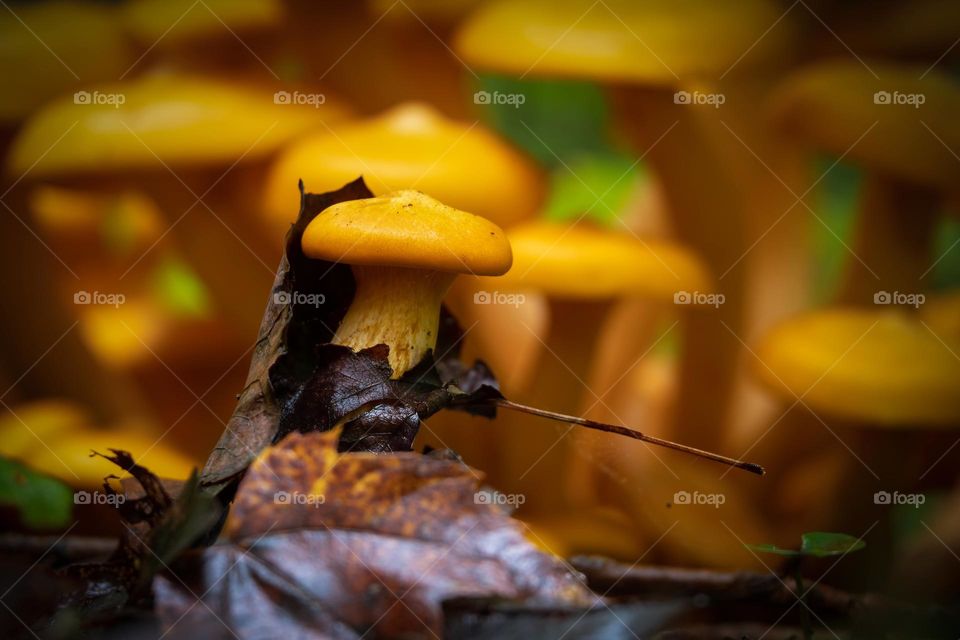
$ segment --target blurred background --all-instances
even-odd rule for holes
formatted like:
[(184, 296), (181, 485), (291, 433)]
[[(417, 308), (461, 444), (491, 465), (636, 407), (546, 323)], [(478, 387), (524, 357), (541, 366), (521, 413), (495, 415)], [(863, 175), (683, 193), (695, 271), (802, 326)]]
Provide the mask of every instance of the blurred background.
[(122, 2), (15, 2), (0, 8), (0, 110), (3, 327), (0, 336), (0, 501), (6, 530), (100, 534), (114, 528), (95, 492), (112, 466), (88, 451), (125, 448), (162, 477), (184, 477), (203, 462), (223, 431), (241, 389), (287, 229), (299, 210), (298, 179), (313, 193), (334, 189), (362, 175), (375, 194), (409, 187), (498, 223), (512, 240), (516, 264), (504, 278), (459, 278), (445, 301), (464, 329), (463, 358), (484, 358), (513, 400), (615, 424), (763, 464), (764, 479), (628, 440), (504, 412), (493, 422), (446, 412), (426, 421), (417, 444), (456, 450), (513, 507), (534, 542), (562, 556), (596, 552), (630, 562), (776, 570), (776, 557), (759, 557), (746, 543), (796, 547), (804, 531), (842, 531), (867, 542), (864, 552), (815, 569), (831, 582), (941, 601), (960, 595), (960, 192), (960, 4), (934, 0), (862, 3), (827, 0), (664, 1), (410, 0), (129, 0)]

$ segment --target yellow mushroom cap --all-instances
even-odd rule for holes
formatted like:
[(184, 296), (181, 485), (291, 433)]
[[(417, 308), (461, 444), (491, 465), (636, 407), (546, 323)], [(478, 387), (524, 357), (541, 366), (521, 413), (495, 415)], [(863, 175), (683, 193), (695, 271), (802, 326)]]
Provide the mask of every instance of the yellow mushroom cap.
[(420, 192), (405, 189), (379, 197), (342, 202), (327, 208), (311, 221), (302, 237), (302, 249), (308, 257), (356, 265), (402, 267), (484, 275), (498, 275), (507, 271), (511, 264), (511, 249), (505, 233), (497, 226), (482, 217), (447, 206)]
[(283, 7), (280, 0), (205, 0), (201, 4), (191, 0), (130, 0), (124, 4), (121, 10), (124, 23), (133, 36), (150, 46), (175, 46), (183, 42), (217, 35), (233, 38), (234, 34), (262, 28), (279, 27), (283, 19)]
[(764, 338), (758, 350), (758, 355), (763, 364), (756, 368), (763, 380), (792, 400), (799, 396), (813, 409), (878, 426), (910, 425), (947, 426), (960, 424), (960, 359), (960, 344), (950, 344), (949, 336), (938, 336), (919, 320), (899, 310), (872, 311), (842, 308), (805, 314), (780, 324)]
[(708, 292), (711, 287), (711, 279), (706, 268), (696, 256), (680, 246), (661, 241), (644, 241), (632, 235), (578, 225), (574, 226), (539, 221), (525, 224), (510, 230), (508, 234), (514, 257), (513, 268), (495, 283), (498, 287), (537, 289), (555, 297), (596, 299), (629, 296), (646, 296), (671, 300), (677, 291)]
[(455, 39), (455, 48), (468, 64), (499, 72), (633, 82), (671, 84), (691, 76), (716, 76), (733, 67), (746, 52), (760, 53), (757, 49), (766, 49), (776, 39), (761, 37), (783, 14), (777, 3), (761, 0), (738, 2), (735, 8), (710, 0), (611, 0), (602, 4), (586, 0), (495, 0), (482, 6), (468, 18)]
[(277, 104), (272, 91), (222, 80), (172, 75), (157, 75), (125, 83), (91, 89), (78, 96), (66, 96), (47, 105), (28, 121), (14, 143), (8, 162), (8, 171), (17, 175), (29, 169), (32, 177), (142, 168), (162, 168), (161, 162), (171, 166), (198, 166), (259, 158), (271, 153), (294, 137), (322, 126), (322, 122), (343, 117), (344, 109), (328, 101), (319, 108), (302, 105)]
[(127, 45), (111, 9), (91, 3), (59, 2), (39, 2), (27, 4), (18, 3), (0, 12), (0, 75), (4, 80), (4, 97), (0, 104), (0, 122), (14, 122), (53, 97), (80, 83), (120, 77), (134, 61), (133, 52)]
[(770, 108), (777, 125), (807, 146), (860, 163), (866, 168), (925, 186), (938, 187), (945, 190), (956, 189), (956, 160), (951, 149), (960, 149), (960, 127), (956, 118), (960, 110), (960, 84), (939, 72), (919, 66), (902, 66), (869, 62), (870, 70), (858, 62), (845, 60), (818, 64), (797, 72), (785, 80), (771, 98)]
[(267, 182), (264, 207), (270, 216), (285, 224), (292, 222), (299, 208), (298, 180), (302, 178), (307, 191), (320, 192), (333, 190), (361, 175), (375, 195), (401, 189), (420, 189), (455, 207), (481, 215), (503, 226), (507, 226), (535, 212), (543, 198), (543, 179), (533, 163), (514, 148), (480, 125), (449, 120), (428, 105), (409, 102), (372, 119), (340, 125), (335, 132), (327, 132), (299, 141), (281, 156), (271, 170)]

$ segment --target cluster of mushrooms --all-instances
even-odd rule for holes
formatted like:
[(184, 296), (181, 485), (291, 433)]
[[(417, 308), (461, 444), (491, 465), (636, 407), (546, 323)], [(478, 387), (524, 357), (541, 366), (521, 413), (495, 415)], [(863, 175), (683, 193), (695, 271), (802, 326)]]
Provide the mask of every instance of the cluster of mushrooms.
[[(960, 425), (960, 290), (933, 286), (933, 273), (946, 254), (937, 235), (957, 218), (960, 86), (941, 57), (955, 37), (926, 0), (913, 7), (912, 38), (897, 31), (902, 9), (886, 6), (870, 29), (831, 3), (792, 7), (772, 0), (747, 0), (730, 7), (707, 0), (575, 2), (536, 0), (369, 3), (258, 2), (129, 0), (115, 5), (45, 2), (22, 7), (0, 20), (9, 95), (3, 103), (6, 271), (22, 274), (7, 294), (31, 301), (30, 313), (9, 314), (1, 376), (13, 382), (30, 367), (0, 424), (0, 451), (77, 486), (98, 486), (109, 465), (85, 455), (90, 448), (124, 447), (162, 476), (183, 477), (204, 459), (230, 415), (280, 255), (282, 239), (299, 210), (298, 180), (309, 193), (331, 191), (362, 176), (376, 197), (334, 205), (316, 217), (302, 237), (305, 256), (351, 265), (357, 292), (332, 341), (356, 350), (386, 343), (395, 377), (414, 368), (435, 345), (442, 304), (464, 329), (461, 358), (488, 362), (507, 397), (539, 408), (638, 428), (646, 433), (762, 463), (771, 473), (762, 482), (628, 440), (505, 411), (494, 420), (442, 412), (424, 422), (417, 444), (454, 449), (498, 491), (526, 496), (518, 512), (535, 542), (558, 554), (597, 553), (633, 561), (643, 556), (713, 566), (755, 565), (743, 542), (792, 542), (798, 530), (839, 529), (858, 535), (878, 516), (870, 497), (878, 490), (958, 490), (946, 469), (934, 465)], [(481, 77), (495, 77), (530, 94), (554, 82), (589, 85), (604, 95), (613, 141), (636, 162), (612, 183), (629, 182), (629, 196), (603, 225), (586, 209), (572, 221), (542, 215), (558, 176), (576, 172), (538, 133), (535, 115), (521, 105), (510, 118), (529, 145), (525, 152), (484, 116), (505, 113), (470, 99)], [(851, 232), (834, 230), (822, 182), (838, 163), (861, 174)], [(816, 292), (817, 234), (835, 237), (845, 264), (826, 294)], [(672, 504), (677, 491), (726, 496), (721, 509)], [(79, 291), (123, 294), (122, 305), (71, 304)], [(925, 96), (919, 108), (875, 100), (883, 92)], [(917, 307), (875, 302), (884, 292), (924, 296)], [(721, 105), (688, 104), (679, 95), (724, 96)], [(73, 321), (53, 357), (32, 363)], [(278, 92), (314, 96), (311, 103), (277, 98)], [(550, 177), (530, 149), (558, 168)], [(60, 64), (31, 32), (68, 63)]]

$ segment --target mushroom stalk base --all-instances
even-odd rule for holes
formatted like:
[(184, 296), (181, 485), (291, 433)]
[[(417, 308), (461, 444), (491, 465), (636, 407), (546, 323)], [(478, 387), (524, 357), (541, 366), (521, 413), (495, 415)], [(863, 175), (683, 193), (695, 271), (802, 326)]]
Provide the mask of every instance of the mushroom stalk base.
[(398, 378), (418, 363), (436, 344), (441, 301), (456, 274), (435, 271), (394, 267), (352, 266), (356, 287), (355, 297), (331, 342), (358, 350), (385, 343), (390, 349), (388, 359), (393, 372), (393, 378)]

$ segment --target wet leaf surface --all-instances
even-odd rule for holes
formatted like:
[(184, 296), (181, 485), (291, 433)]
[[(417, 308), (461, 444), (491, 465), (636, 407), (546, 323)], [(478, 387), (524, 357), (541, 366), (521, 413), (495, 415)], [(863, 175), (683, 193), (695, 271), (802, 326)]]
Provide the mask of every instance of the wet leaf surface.
[[(224, 530), (225, 539), (179, 564), (176, 576), (165, 574), (154, 581), (158, 612), (175, 635), (217, 631), (222, 622), (243, 638), (290, 633), (297, 637), (395, 637), (426, 637), (443, 632), (442, 602), (451, 598), (496, 596), (514, 601), (585, 609), (597, 599), (561, 561), (539, 551), (523, 537), (522, 526), (498, 508), (475, 500), (481, 479), (475, 471), (456, 461), (412, 453), (338, 453), (339, 429), (321, 433), (292, 434), (257, 458), (238, 487), (235, 502)], [(198, 607), (192, 594), (204, 594)]]

